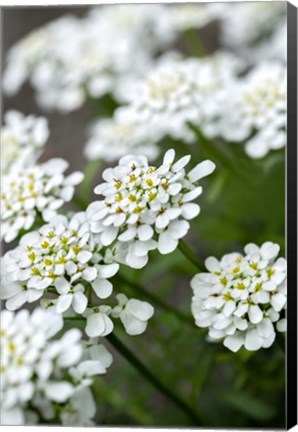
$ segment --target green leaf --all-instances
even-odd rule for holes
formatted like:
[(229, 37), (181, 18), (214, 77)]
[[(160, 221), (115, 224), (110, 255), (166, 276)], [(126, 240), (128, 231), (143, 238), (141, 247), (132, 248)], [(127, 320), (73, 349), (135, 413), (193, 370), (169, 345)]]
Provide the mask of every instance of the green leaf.
[(275, 411), (272, 407), (262, 400), (254, 397), (241, 391), (234, 391), (222, 394), (222, 400), (228, 404), (229, 406), (242, 413), (256, 420), (268, 420), (275, 416)]

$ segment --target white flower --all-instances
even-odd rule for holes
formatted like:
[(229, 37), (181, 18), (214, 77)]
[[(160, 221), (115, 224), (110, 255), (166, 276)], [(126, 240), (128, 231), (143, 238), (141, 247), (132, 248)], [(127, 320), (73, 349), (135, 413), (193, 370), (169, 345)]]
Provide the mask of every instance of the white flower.
[[(202, 193), (202, 188), (198, 183), (200, 179), (212, 173), (215, 168), (214, 162), (204, 161), (193, 168), (190, 172), (186, 173), (185, 168), (191, 158), (187, 155), (174, 163), (175, 151), (171, 149), (165, 153), (162, 165), (158, 168), (148, 165), (147, 159), (143, 156), (124, 156), (116, 167), (106, 169), (102, 175), (105, 182), (95, 187), (95, 193), (103, 195), (104, 199), (91, 203), (87, 210), (87, 216), (93, 233), (98, 234), (100, 241), (103, 245), (122, 250), (121, 243), (126, 251), (126, 264), (135, 268), (141, 268), (147, 263), (149, 251), (157, 248), (163, 255), (174, 251), (178, 244), (179, 239), (185, 236), (189, 228), (189, 221), (200, 213), (199, 205), (191, 202)], [(117, 253), (122, 255), (122, 251)]]
[(233, 80), (239, 69), (239, 62), (232, 56), (223, 52), (219, 52), (203, 59), (191, 58), (185, 60), (169, 57), (161, 58), (144, 78), (137, 81), (128, 100), (129, 104), (126, 109), (128, 116), (145, 127), (158, 131), (162, 135), (169, 135), (176, 139), (181, 139), (185, 142), (193, 142), (195, 138), (187, 123), (201, 121), (206, 115), (210, 116), (217, 107), (216, 93), (225, 88), (227, 84)]
[(203, 27), (217, 17), (217, 14), (214, 14), (214, 10), (213, 5), (207, 4), (193, 4), (189, 3), (187, 4), (173, 4), (169, 11), (168, 15), (168, 19), (173, 27), (173, 30), (176, 32), (184, 31), (193, 28), (198, 29)]
[(222, 103), (218, 104), (217, 111), (215, 110), (213, 114), (213, 121), (211, 115), (206, 124), (202, 123), (202, 128), (206, 135), (210, 137), (219, 136), (228, 141), (237, 142), (245, 142), (245, 149), (248, 155), (254, 158), (260, 158), (266, 155), (270, 150), (279, 149), (286, 145), (286, 72), (285, 67), (279, 63), (273, 62), (259, 65), (243, 78), (236, 80), (221, 93)]
[(214, 11), (217, 15), (220, 21), (221, 30), (223, 43), (230, 48), (237, 50), (240, 55), (244, 54), (246, 48), (257, 45), (258, 42), (271, 33), (286, 15), (286, 5), (282, 2), (275, 2), (271, 3), (263, 2), (252, 2), (250, 3), (224, 4), (216, 5), (217, 11)]
[(4, 89), (7, 94), (15, 94), (26, 80), (30, 81), (37, 93), (37, 100), (42, 107), (49, 109), (58, 109), (65, 112), (77, 109), (86, 101), (86, 94), (96, 99), (108, 93), (113, 93), (117, 97), (118, 87), (123, 79), (130, 75), (135, 76), (146, 70), (159, 50), (173, 40), (174, 34), (167, 22), (167, 7), (162, 5), (115, 5), (105, 6), (101, 5), (90, 10), (85, 17), (80, 18), (70, 15), (62, 17), (47, 24), (26, 36), (14, 45), (7, 55), (7, 66), (4, 72)]
[(280, 332), (282, 326), (280, 316), (286, 304), (286, 261), (283, 257), (276, 259), (279, 252), (279, 246), (271, 242), (266, 242), (260, 248), (254, 244), (248, 244), (245, 248), (245, 255), (234, 253), (224, 255), (220, 261), (213, 257), (206, 258), (205, 265), (209, 273), (200, 273), (195, 276), (191, 283), (194, 295), (192, 301), (192, 311), (197, 326), (210, 328), (208, 335), (211, 340), (223, 340), (224, 345), (232, 351), (238, 351), (243, 345), (248, 350), (256, 350), (270, 347), (275, 339), (275, 331), (274, 322)]
[[(93, 366), (92, 372), (87, 373), (91, 380), (85, 381), (83, 375), (74, 377), (73, 371), (77, 368), (79, 370), (84, 362), (80, 363), (83, 355), (83, 348), (80, 331), (76, 329), (69, 330), (59, 339), (52, 339), (63, 327), (62, 317), (52, 312), (38, 308), (30, 315), (26, 309), (16, 313), (5, 310), (1, 312), (1, 423), (10, 425), (25, 424), (35, 417), (38, 423), (39, 415), (46, 411), (46, 418), (55, 418), (55, 406), (62, 404), (61, 409), (56, 413), (60, 416), (64, 410), (64, 405), (68, 406), (68, 400), (72, 405), (77, 392), (89, 387), (92, 383), (91, 377), (98, 373), (102, 373), (106, 371)], [(102, 364), (98, 355), (94, 363)], [(105, 365), (109, 366), (104, 359)]]
[(161, 136), (156, 131), (139, 124), (126, 116), (126, 111), (120, 108), (116, 112), (113, 119), (103, 119), (95, 123), (91, 130), (90, 137), (86, 145), (85, 152), (86, 159), (92, 160), (97, 159), (109, 162), (114, 161), (127, 154), (143, 154), (151, 160), (156, 158), (159, 153), (159, 148), (155, 145)]
[(154, 312), (153, 306), (146, 302), (135, 299), (129, 299), (123, 294), (117, 294), (118, 305), (113, 309), (112, 315), (115, 317), (120, 319), (128, 335), (137, 335), (142, 334), (146, 330), (147, 326), (147, 321), (153, 316)]
[(1, 170), (2, 176), (12, 170), (25, 169), (35, 164), (41, 152), (41, 150), (48, 138), (49, 134), (47, 120), (42, 117), (36, 117), (32, 115), (26, 116), (17, 111), (12, 110), (5, 113), (5, 124), (1, 130)]
[(113, 322), (108, 315), (111, 313), (111, 307), (105, 305), (101, 305), (88, 309), (86, 313), (87, 317), (87, 321), (85, 330), (87, 335), (92, 338), (97, 337), (103, 337), (109, 335), (113, 330), (114, 326)]
[(115, 275), (119, 267), (117, 263), (105, 264), (101, 254), (100, 245), (94, 243), (85, 214), (81, 211), (69, 219), (64, 216), (57, 216), (52, 219), (49, 224), (43, 226), (36, 232), (31, 232), (23, 236), (18, 247), (13, 250), (7, 252), (3, 259), (3, 287), (2, 298), (7, 299), (6, 307), (13, 310), (17, 309), (25, 303), (34, 301), (48, 293), (55, 294), (54, 298), (55, 308), (58, 313), (63, 313), (71, 308), (76, 314), (83, 314), (87, 306), (87, 295), (93, 292), (101, 299), (107, 298), (112, 292), (112, 285), (107, 279)]
[(79, 172), (75, 172), (68, 176), (63, 174), (69, 165), (64, 159), (52, 159), (43, 164), (26, 169), (13, 170), (8, 174), (3, 176), (1, 188), (1, 210), (2, 236), (7, 243), (16, 238), (21, 230), (29, 230), (32, 226), (37, 216), (40, 215), (46, 221), (56, 214), (58, 208), (72, 199), (74, 192), (74, 186), (81, 182), (83, 178), (83, 174)]

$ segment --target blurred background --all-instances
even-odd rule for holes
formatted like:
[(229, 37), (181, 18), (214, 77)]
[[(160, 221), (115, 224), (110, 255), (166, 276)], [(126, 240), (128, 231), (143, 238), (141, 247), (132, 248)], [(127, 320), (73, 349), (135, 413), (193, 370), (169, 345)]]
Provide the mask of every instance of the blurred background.
[[(125, 277), (134, 283), (124, 285), (121, 290), (142, 299), (142, 292), (137, 293), (139, 284), (171, 307), (180, 311), (180, 317), (161, 305), (156, 304), (156, 315), (150, 322), (146, 334), (141, 337), (128, 337), (119, 326), (118, 334), (122, 341), (168, 385), (189, 402), (199, 414), (202, 422), (196, 426), (248, 428), (283, 428), (285, 424), (284, 375), (284, 354), (276, 343), (269, 350), (260, 350), (256, 353), (244, 351), (233, 354), (220, 344), (206, 343), (206, 331), (195, 327), (190, 313), (191, 291), (189, 284), (197, 269), (178, 251), (161, 259), (158, 254), (153, 253), (149, 265), (141, 271), (125, 269)], [(208, 193), (200, 202), (204, 211), (192, 224), (191, 233), (186, 240), (202, 258), (212, 255), (219, 257), (225, 253), (242, 250), (245, 244), (252, 241), (260, 243), (267, 240), (276, 241), (281, 245), (281, 252), (284, 253), (284, 155), (282, 151), (277, 161), (273, 158), (268, 159), (266, 175), (261, 176), (256, 189), (249, 190), (233, 178), (205, 182)], [(115, 358), (114, 364), (104, 378), (98, 378), (94, 389), (98, 406), (97, 423), (101, 425), (127, 425), (187, 427), (193, 426), (187, 416), (161, 394), (130, 365), (109, 346)], [(86, 162), (83, 156), (88, 122), (94, 115), (93, 107), (85, 103), (82, 108), (68, 113), (62, 113), (54, 110), (46, 113), (37, 105), (32, 87), (26, 82), (18, 93), (11, 97), (2, 96), (3, 110), (16, 109), (26, 114), (45, 115), (49, 122), (50, 136), (41, 160), (46, 160), (52, 157), (62, 157), (70, 162), (70, 171), (77, 169), (84, 170)], [(30, 8), (3, 8), (2, 65), (9, 49), (21, 38), (33, 30), (63, 15), (70, 14), (80, 17), (86, 13), (87, 7), (36, 7)], [(207, 53), (211, 53), (221, 46), (218, 22), (211, 22), (199, 30), (201, 40)], [(252, 165), (251, 176), (259, 176), (260, 162)], [(100, 172), (106, 166), (103, 162), (99, 167), (93, 183), (100, 183)], [(200, 160), (208, 156), (201, 148), (196, 155)], [(165, 147), (176, 146), (175, 142), (166, 141)]]

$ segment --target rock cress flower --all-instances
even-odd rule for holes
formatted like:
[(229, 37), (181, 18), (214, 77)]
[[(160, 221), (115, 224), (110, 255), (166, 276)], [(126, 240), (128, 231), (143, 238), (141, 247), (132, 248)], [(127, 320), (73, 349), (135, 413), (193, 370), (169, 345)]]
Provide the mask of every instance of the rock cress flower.
[(100, 298), (107, 298), (112, 292), (113, 286), (107, 279), (113, 276), (118, 270), (119, 264), (105, 264), (101, 251), (100, 245), (94, 243), (84, 212), (76, 214), (69, 219), (64, 216), (55, 216), (49, 224), (43, 226), (37, 231), (31, 232), (23, 236), (18, 247), (11, 251), (7, 252), (3, 259), (4, 276), (2, 298), (7, 299), (6, 305), (7, 309), (15, 310), (27, 302), (34, 301), (49, 292), (55, 295), (55, 308), (58, 313), (63, 313), (70, 308), (78, 314), (82, 314), (87, 306), (87, 293), (92, 291)]
[[(80, 415), (80, 406), (73, 406), (73, 399), (80, 398), (80, 394), (89, 390), (94, 375), (104, 373), (106, 369), (102, 368), (102, 360), (98, 354), (102, 354), (104, 363), (106, 364), (106, 355), (100, 347), (95, 360), (84, 360), (83, 355), (84, 351), (80, 331), (76, 329), (69, 330), (59, 339), (52, 339), (63, 326), (62, 317), (51, 312), (38, 308), (30, 315), (27, 310), (22, 310), (17, 313), (5, 310), (1, 314), (1, 424), (16, 425), (39, 423), (40, 415), (48, 420), (53, 419), (57, 416), (66, 424), (72, 423), (65, 420), (65, 412), (71, 403), (80, 425), (89, 424), (90, 419), (83, 419)], [(79, 375), (79, 370), (85, 370), (86, 373)], [(89, 394), (94, 405), (91, 393)]]
[(106, 246), (113, 245), (118, 241), (127, 251), (125, 261), (129, 266), (136, 268), (144, 267), (148, 259), (148, 251), (157, 248), (161, 254), (171, 253), (177, 246), (179, 239), (185, 236), (189, 228), (189, 221), (200, 213), (199, 205), (191, 202), (202, 193), (202, 188), (198, 183), (200, 179), (212, 173), (215, 168), (214, 163), (207, 160), (199, 164), (187, 173), (185, 167), (191, 158), (188, 154), (174, 163), (175, 152), (172, 148), (166, 152), (161, 167), (149, 166), (146, 157), (128, 155), (120, 159), (118, 167), (106, 169), (103, 173), (104, 182), (95, 188), (95, 193), (102, 195), (103, 199), (90, 204), (87, 210), (87, 218), (89, 219), (92, 232), (99, 235), (100, 242)]
[(271, 242), (267, 242), (259, 247), (252, 243), (247, 245), (244, 250), (246, 254), (234, 253), (224, 255), (220, 261), (213, 257), (206, 258), (205, 265), (209, 273), (199, 273), (192, 280), (191, 284), (194, 295), (192, 299), (192, 311), (197, 326), (209, 328), (209, 340), (223, 340), (224, 345), (232, 351), (237, 351), (243, 346), (248, 350), (256, 350), (271, 347), (276, 337), (275, 324), (278, 331), (285, 331), (284, 324), (284, 319), (280, 319), (282, 311), (286, 304), (286, 261), (283, 257), (276, 259), (280, 249), (278, 245)]
[(64, 159), (52, 159), (41, 165), (36, 165), (27, 169), (14, 170), (3, 176), (1, 187), (1, 210), (2, 236), (7, 243), (16, 238), (21, 229), (27, 230), (31, 228), (38, 214), (41, 216), (44, 221), (48, 221), (64, 203), (72, 199), (74, 192), (74, 186), (81, 182), (84, 175), (80, 172), (75, 172), (68, 176), (63, 174), (69, 165)]
[(1, 130), (1, 174), (7, 174), (10, 170), (14, 170), (22, 168), (25, 169), (30, 166), (34, 165), (40, 155), (42, 148), (47, 140), (49, 135), (47, 120), (42, 117), (36, 117), (33, 115), (25, 116), (21, 113), (12, 109), (5, 114), (5, 123)]

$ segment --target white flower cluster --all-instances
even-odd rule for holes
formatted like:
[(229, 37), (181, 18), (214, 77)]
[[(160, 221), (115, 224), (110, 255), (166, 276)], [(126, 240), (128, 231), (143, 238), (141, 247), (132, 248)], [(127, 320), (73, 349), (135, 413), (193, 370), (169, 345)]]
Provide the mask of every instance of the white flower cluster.
[(127, 118), (125, 109), (119, 108), (112, 119), (109, 118), (101, 120), (95, 123), (91, 130), (89, 139), (86, 145), (85, 152), (86, 158), (90, 160), (103, 160), (110, 162), (117, 160), (123, 156), (130, 153), (144, 155), (150, 160), (154, 159), (159, 155), (159, 150), (156, 144), (160, 137), (159, 132), (144, 125)]
[(81, 182), (84, 175), (80, 172), (75, 172), (68, 176), (63, 175), (69, 164), (64, 160), (55, 158), (50, 160), (43, 164), (30, 167), (26, 169), (10, 170), (8, 174), (2, 177), (1, 188), (1, 216), (2, 230), (1, 235), (7, 243), (16, 238), (21, 230), (27, 230), (31, 228), (39, 214), (44, 221), (48, 221), (64, 203), (72, 199), (74, 192), (74, 186)]
[(47, 120), (42, 117), (36, 117), (32, 115), (26, 116), (19, 112), (12, 109), (5, 114), (5, 123), (1, 130), (1, 174), (3, 175), (7, 174), (10, 170), (15, 170), (25, 168), (32, 165), (36, 162), (49, 135)]
[[(6, 309), (11, 310), (16, 310), (25, 304), (34, 302), (41, 298), (44, 306), (53, 308), (56, 313), (78, 314), (87, 317), (86, 326), (86, 332), (90, 337), (105, 336), (113, 331), (113, 323), (109, 316), (120, 318), (129, 334), (139, 334), (138, 329), (142, 329), (137, 320), (144, 322), (141, 333), (146, 329), (147, 321), (153, 314), (153, 309), (151, 305), (134, 299), (123, 301), (121, 312), (118, 305), (114, 311), (112, 307), (104, 304), (93, 308), (88, 305), (88, 298), (92, 299), (93, 294), (99, 299), (107, 299), (112, 293), (114, 287), (108, 279), (114, 276), (118, 271), (119, 263), (106, 263), (103, 256), (105, 252), (99, 243), (95, 243), (84, 212), (75, 214), (70, 220), (64, 216), (57, 216), (51, 219), (50, 223), (41, 227), (38, 231), (34, 231), (24, 235), (16, 248), (7, 252), (2, 259), (2, 290), (1, 297), (6, 300)], [(133, 317), (133, 312), (130, 313), (131, 307), (135, 302), (143, 308), (145, 312)], [(126, 316), (123, 321), (123, 314)], [(131, 319), (126, 318), (130, 315)], [(131, 330), (134, 326), (135, 330)]]
[(168, 11), (167, 19), (172, 29), (175, 33), (192, 29), (197, 29), (202, 28), (218, 17), (217, 8), (214, 8), (214, 5), (210, 4), (194, 3), (188, 3), (186, 4), (172, 4)]
[(24, 82), (29, 79), (37, 93), (38, 102), (45, 108), (50, 109), (54, 108), (63, 111), (71, 111), (80, 107), (84, 102), (87, 95), (98, 98), (107, 93), (113, 93), (117, 96), (122, 79), (133, 78), (140, 72), (144, 72), (153, 59), (153, 56), (160, 47), (172, 40), (172, 33), (169, 28), (166, 17), (162, 18), (166, 13), (167, 8), (162, 5), (113, 5), (94, 8), (85, 17), (79, 18), (69, 15), (51, 22), (40, 29), (31, 33), (13, 46), (8, 55), (3, 84), (5, 92), (9, 94), (15, 94)]
[(264, 156), (272, 149), (280, 149), (286, 145), (286, 85), (286, 71), (285, 66), (278, 63), (271, 62), (262, 64), (253, 69), (247, 76), (232, 83), (221, 96), (221, 103), (217, 105), (218, 111), (214, 113), (213, 120), (211, 115), (209, 124), (202, 127), (205, 133), (210, 137), (219, 136), (228, 141), (237, 142), (241, 142), (245, 141), (245, 149), (248, 155), (254, 158), (260, 158)]
[(190, 172), (186, 173), (185, 168), (191, 158), (188, 154), (174, 163), (175, 151), (172, 149), (167, 151), (160, 167), (150, 166), (145, 156), (124, 156), (116, 167), (106, 169), (103, 173), (104, 182), (95, 188), (95, 193), (103, 195), (103, 199), (90, 204), (87, 210), (87, 218), (89, 219), (92, 232), (99, 235), (100, 242), (104, 245), (114, 247), (123, 252), (125, 263), (134, 268), (140, 268), (146, 265), (149, 251), (157, 248), (161, 254), (168, 254), (176, 249), (179, 239), (185, 236), (189, 228), (189, 220), (197, 216), (200, 211), (199, 205), (191, 202), (202, 193), (202, 187), (197, 183), (200, 179), (212, 173), (215, 167), (214, 163), (206, 160), (193, 168)]
[(215, 95), (233, 81), (241, 66), (235, 58), (227, 53), (219, 52), (213, 55), (201, 59), (191, 58), (184, 60), (166, 57), (156, 64), (143, 79), (136, 83), (131, 93), (129, 104), (126, 109), (126, 116), (147, 128), (158, 131), (161, 136), (166, 135), (188, 142), (194, 141), (194, 136), (188, 126), (188, 122), (196, 122), (217, 112), (217, 100)]
[(271, 3), (263, 2), (249, 2), (245, 3), (239, 3), (232, 5), (226, 4), (214, 5), (218, 12), (214, 11), (220, 21), (221, 30), (223, 43), (228, 47), (237, 50), (242, 56), (246, 48), (258, 44), (260, 39), (268, 37), (268, 33), (272, 32), (286, 16), (286, 4), (282, 2), (275, 2)]
[(286, 304), (286, 259), (277, 257), (279, 252), (279, 246), (271, 242), (266, 242), (260, 247), (250, 243), (245, 248), (245, 255), (238, 253), (227, 254), (219, 261), (213, 257), (206, 258), (205, 265), (209, 273), (199, 273), (192, 280), (191, 285), (193, 290), (192, 311), (197, 326), (209, 328), (209, 337), (211, 341), (223, 340), (224, 345), (232, 351), (237, 351), (243, 346), (248, 350), (256, 350), (269, 347), (273, 344), (276, 335), (275, 328), (280, 331), (285, 331), (285, 319), (281, 318), (281, 313)]
[[(81, 332), (76, 329), (69, 330), (59, 339), (53, 339), (63, 327), (63, 321), (60, 315), (38, 308), (30, 315), (26, 309), (16, 313), (6, 310), (1, 312), (1, 330), (0, 334), (1, 352), (0, 384), (1, 388), (1, 425), (12, 425), (35, 424), (42, 418), (48, 421), (53, 420), (58, 416), (64, 425), (72, 425), (75, 420), (77, 425), (85, 426), (92, 425), (92, 418), (95, 414), (95, 405), (90, 388), (93, 381), (93, 376), (105, 373), (107, 368), (111, 363), (111, 356), (103, 346), (85, 348), (81, 340)], [(87, 398), (89, 407), (84, 403)]]

